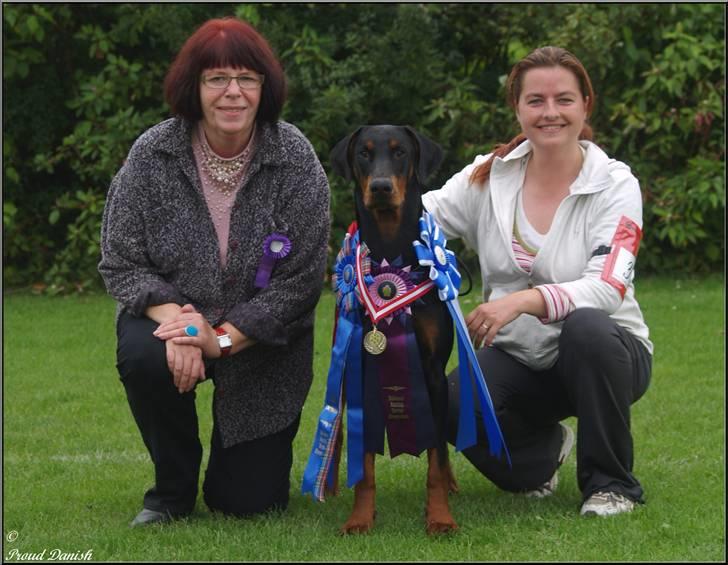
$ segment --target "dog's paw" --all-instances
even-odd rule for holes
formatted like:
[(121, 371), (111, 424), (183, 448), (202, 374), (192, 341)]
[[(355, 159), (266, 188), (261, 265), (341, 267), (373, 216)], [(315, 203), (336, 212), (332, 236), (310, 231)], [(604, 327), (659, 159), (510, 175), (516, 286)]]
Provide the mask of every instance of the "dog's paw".
[(426, 524), (426, 529), (427, 535), (437, 535), (453, 533), (458, 530), (458, 525), (451, 516), (444, 516), (438, 519), (434, 518), (428, 518)]
[(340, 529), (340, 535), (359, 534), (365, 534), (372, 530), (374, 526), (375, 513), (370, 517), (358, 516), (352, 515)]

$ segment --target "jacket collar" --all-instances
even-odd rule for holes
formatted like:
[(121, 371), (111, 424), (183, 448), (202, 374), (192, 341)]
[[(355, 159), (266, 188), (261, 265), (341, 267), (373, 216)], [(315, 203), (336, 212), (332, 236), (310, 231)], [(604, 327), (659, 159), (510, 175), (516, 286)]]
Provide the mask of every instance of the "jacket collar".
[[(586, 140), (580, 140), (580, 145), (586, 150), (585, 159), (580, 174), (571, 186), (571, 193), (589, 193), (601, 191), (610, 185), (610, 169), (609, 164), (613, 161), (595, 144)], [(522, 174), (528, 161), (532, 148), (530, 141), (526, 140), (503, 158), (496, 157), (493, 165), (491, 174), (497, 177), (502, 177), (514, 175), (518, 172)], [(509, 183), (514, 190), (518, 189), (522, 183)]]
[[(496, 219), (503, 241), (510, 242), (516, 205), (516, 197), (523, 184), (526, 167), (532, 148), (530, 142), (526, 140), (503, 158), (495, 158), (491, 172), (489, 195), (496, 213)], [(588, 141), (580, 141), (581, 146), (585, 149), (585, 156), (581, 171), (577, 178), (572, 184), (570, 188), (571, 195), (595, 193), (610, 187), (610, 160), (604, 152), (594, 144)]]

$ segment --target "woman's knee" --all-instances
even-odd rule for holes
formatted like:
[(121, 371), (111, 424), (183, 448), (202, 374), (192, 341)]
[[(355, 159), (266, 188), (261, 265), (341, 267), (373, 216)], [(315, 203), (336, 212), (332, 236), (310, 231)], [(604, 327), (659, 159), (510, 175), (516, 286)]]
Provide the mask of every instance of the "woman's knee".
[(629, 349), (626, 345), (616, 323), (603, 311), (592, 309), (579, 309), (572, 313), (565, 321), (559, 343), (559, 355), (558, 366), (563, 386), (576, 395), (571, 400), (572, 404), (577, 402), (576, 398), (580, 398), (579, 403), (583, 402), (582, 395), (576, 391), (589, 395), (594, 391), (612, 390), (612, 395), (623, 396), (631, 393), (633, 365)]
[(575, 310), (567, 317), (561, 330), (561, 343), (572, 343), (576, 345), (588, 345), (593, 346), (596, 340), (600, 340), (610, 335), (614, 322), (606, 313), (595, 308), (580, 308)]
[(117, 366), (121, 379), (126, 382), (142, 379), (146, 382), (156, 378), (161, 378), (166, 381), (170, 376), (166, 360), (166, 350), (164, 342), (151, 335), (158, 325), (147, 318), (134, 318), (125, 314), (120, 320), (117, 333), (118, 337), (117, 352)]
[(619, 340), (619, 335), (616, 329), (616, 323), (603, 311), (591, 308), (584, 308), (576, 310), (569, 315), (564, 322), (559, 340), (560, 353), (563, 353), (564, 349), (568, 348), (573, 352), (581, 352), (590, 356), (598, 356), (600, 351), (604, 351), (607, 344), (614, 340)]

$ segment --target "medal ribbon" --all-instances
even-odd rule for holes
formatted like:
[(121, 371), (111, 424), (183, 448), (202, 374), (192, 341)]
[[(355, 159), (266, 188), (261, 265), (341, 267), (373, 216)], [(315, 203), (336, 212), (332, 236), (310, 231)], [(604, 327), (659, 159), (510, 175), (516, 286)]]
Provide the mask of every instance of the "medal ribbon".
[(414, 334), (411, 330), (407, 332), (405, 327), (397, 321), (382, 329), (387, 337), (387, 347), (381, 355), (377, 356), (375, 362), (378, 367), (379, 386), (382, 405), (385, 409), (385, 424), (387, 432), (390, 456), (394, 457), (401, 453), (420, 454), (417, 450), (417, 438), (415, 416), (412, 405), (411, 393), (413, 374), (409, 361), (408, 342), (408, 334)]
[(361, 299), (374, 326), (380, 320), (390, 315), (425, 295), (435, 286), (434, 282), (428, 280), (416, 286), (411, 290), (386, 303), (382, 308), (378, 308), (369, 294), (367, 286), (365, 283), (361, 262), (361, 247), (359, 244), (356, 249), (356, 266), (357, 284), (359, 288)]

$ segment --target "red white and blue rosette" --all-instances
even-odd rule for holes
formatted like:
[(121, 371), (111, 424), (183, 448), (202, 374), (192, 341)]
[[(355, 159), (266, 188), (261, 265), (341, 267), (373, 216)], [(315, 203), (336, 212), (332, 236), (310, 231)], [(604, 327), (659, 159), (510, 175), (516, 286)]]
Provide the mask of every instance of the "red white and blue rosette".
[(446, 247), (447, 242), (442, 231), (430, 214), (425, 211), (419, 223), (421, 241), (412, 242), (420, 265), (430, 267), (429, 278), (435, 283), (440, 300), (445, 302), (455, 323), (458, 347), (459, 367), (461, 382), (460, 416), (455, 450), (460, 451), (476, 444), (477, 440), (475, 406), (472, 392), (474, 383), (480, 403), (491, 455), (499, 456), (504, 451), (510, 466), (510, 458), (481, 369), (477, 360), (457, 298), (461, 280), (461, 276), (456, 267), (455, 254)]
[[(380, 264), (372, 267), (371, 271), (372, 279), (367, 285), (368, 295), (376, 308), (380, 310), (392, 302), (399, 299), (415, 288), (410, 272), (411, 266), (401, 267), (384, 259)], [(411, 314), (409, 303), (390, 314), (385, 320), (390, 324), (394, 317), (400, 314)]]

